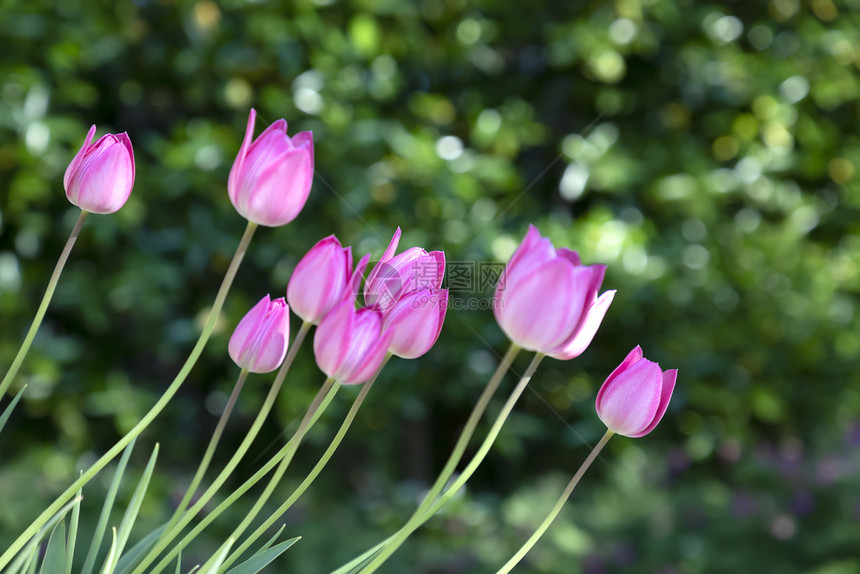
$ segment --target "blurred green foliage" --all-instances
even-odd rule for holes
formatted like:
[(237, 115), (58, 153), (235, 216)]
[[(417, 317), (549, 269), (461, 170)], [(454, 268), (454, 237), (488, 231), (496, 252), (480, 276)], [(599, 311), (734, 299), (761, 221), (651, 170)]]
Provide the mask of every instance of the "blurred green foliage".
[[(136, 536), (166, 519), (199, 459), (237, 372), (225, 353), (232, 326), (265, 292), (280, 295), (298, 258), (321, 237), (333, 233), (361, 253), (380, 255), (396, 225), (404, 227), (403, 245), (445, 250), (450, 261), (506, 261), (530, 223), (590, 261), (610, 264), (605, 285), (619, 293), (593, 346), (575, 362), (545, 362), (468, 491), (393, 556), (387, 572), (494, 572), (541, 520), (602, 430), (591, 403), (601, 381), (635, 344), (650, 358), (681, 370), (676, 396), (662, 425), (645, 439), (615, 439), (521, 569), (545, 573), (860, 572), (860, 402), (858, 300), (860, 289), (860, 0), (779, 0), (723, 3), (686, 0), (547, 1), (475, 0), (226, 0), (0, 1), (0, 370), (12, 362), (75, 215), (62, 193), (62, 174), (92, 122), (105, 131), (128, 131), (136, 150), (137, 182), (130, 202), (116, 215), (89, 218), (17, 386), (30, 385), (0, 443), (0, 545), (7, 543), (62, 488), (147, 410), (187, 356), (244, 225), (226, 197), (226, 178), (252, 105), (265, 123), (287, 117), (291, 133), (311, 128), (315, 135), (317, 176), (309, 204), (289, 227), (258, 232), (212, 341), (180, 395), (142, 438), (133, 462), (140, 473), (153, 442), (163, 448)], [(392, 360), (331, 465), (285, 519), (287, 536), (304, 536), (279, 562), (281, 571), (324, 572), (343, 563), (401, 526), (440, 467), (505, 344), (489, 310), (452, 310), (437, 347), (419, 361)], [(242, 477), (248, 476), (296, 424), (322, 378), (306, 345)], [(285, 497), (323, 450), (355, 392), (347, 390), (311, 434), (282, 488)], [(249, 380), (217, 462), (226, 460), (263, 399), (270, 377)], [(189, 566), (213, 553), (241, 513), (237, 506), (186, 554)], [(81, 518), (85, 533), (93, 525), (110, 472), (89, 487)], [(482, 294), (458, 294), (462, 304)]]

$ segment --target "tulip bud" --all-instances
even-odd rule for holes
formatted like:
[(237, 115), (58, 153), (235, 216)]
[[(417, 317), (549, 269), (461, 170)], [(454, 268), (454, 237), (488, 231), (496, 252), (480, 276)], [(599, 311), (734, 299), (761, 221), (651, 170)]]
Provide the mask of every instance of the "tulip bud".
[(244, 316), (237, 326), (229, 342), (228, 348), (230, 356), (239, 367), (255, 373), (266, 373), (276, 370), (284, 360), (288, 346), (289, 330), (289, 309), (283, 297), (271, 301), (267, 294)]
[(291, 310), (304, 320), (316, 324), (338, 303), (348, 297), (353, 297), (355, 293), (353, 283), (355, 276), (361, 276), (370, 256), (361, 259), (354, 273), (352, 267), (352, 256), (351, 247), (343, 248), (336, 236), (332, 235), (321, 240), (309, 250), (297, 265), (289, 281), (287, 292), (287, 297)]
[(612, 432), (630, 437), (641, 437), (651, 432), (657, 425), (665, 414), (675, 386), (678, 370), (674, 369), (662, 372), (658, 364), (643, 358), (642, 349), (638, 345), (609, 376), (603, 384), (596, 398), (596, 410), (600, 419)]
[(605, 265), (583, 266), (577, 252), (562, 248), (556, 250), (549, 239), (543, 238), (534, 226), (530, 226), (529, 232), (510, 260), (498, 283), (494, 311), (498, 323), (510, 340), (524, 349), (540, 352), (559, 359), (570, 359), (582, 353), (591, 342), (616, 292), (608, 291), (597, 297), (605, 272)]
[(313, 140), (311, 131), (301, 132), (291, 138), (287, 136), (287, 122), (282, 118), (271, 124), (252, 144), (256, 111), (251, 109), (244, 139), (230, 172), (228, 183), (228, 195), (236, 210), (245, 218), (260, 225), (272, 227), (284, 225), (295, 219), (305, 204), (312, 185), (314, 166)]
[(120, 209), (128, 199), (132, 190), (135, 176), (135, 164), (132, 146), (127, 133), (103, 135), (94, 145), (92, 142), (96, 129), (94, 124), (89, 130), (84, 143), (67, 168), (64, 175), (64, 186), (67, 197), (71, 203), (88, 212), (100, 214), (114, 213)]
[(373, 308), (365, 308), (355, 311), (353, 300), (347, 299), (336, 306), (323, 319), (318, 327), (314, 337), (314, 351), (317, 364), (326, 375), (344, 384), (355, 384), (364, 382), (374, 375), (381, 365), (391, 341), (392, 332), (382, 330), (382, 317), (379, 311)]
[(442, 328), (448, 305), (448, 289), (429, 289), (425, 288), (404, 296), (391, 307), (385, 315), (383, 329), (390, 329), (393, 334), (389, 350), (392, 354), (408, 359), (420, 357), (430, 350), (437, 340)]
[(445, 254), (440, 251), (429, 252), (419, 247), (413, 247), (396, 256), (393, 255), (399, 242), (401, 232), (398, 228), (385, 252), (369, 275), (364, 290), (365, 302), (369, 305), (375, 305), (386, 314), (404, 295), (423, 289), (440, 289), (443, 280), (445, 268)]

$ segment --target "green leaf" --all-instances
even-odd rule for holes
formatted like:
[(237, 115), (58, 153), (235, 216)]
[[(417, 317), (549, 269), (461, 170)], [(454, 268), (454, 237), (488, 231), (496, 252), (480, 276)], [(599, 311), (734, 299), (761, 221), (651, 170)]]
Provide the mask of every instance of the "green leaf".
[[(66, 560), (66, 550), (65, 545), (66, 541), (64, 521), (60, 521), (52, 532), (47, 546), (45, 554), (40, 570), (40, 574), (59, 574), (64, 571)], [(75, 507), (79, 508), (80, 504)]]
[(167, 523), (157, 528), (151, 532), (136, 544), (127, 552), (120, 559), (115, 570), (115, 574), (126, 574), (132, 570), (137, 564), (139, 560), (155, 543), (164, 531)]
[(159, 445), (157, 442), (149, 461), (131, 499), (121, 522), (116, 537), (116, 548), (109, 560), (105, 562), (103, 574), (112, 574), (114, 571), (132, 530), (151, 478), (153, 473), (159, 450)]
[(35, 562), (33, 559), (40, 543), (43, 539), (70, 510), (81, 502), (81, 497), (76, 497), (60, 509), (36, 534), (21, 551), (4, 574), (11, 574), (19, 571), (23, 568), (24, 572), (30, 568), (35, 573)]
[[(72, 513), (68, 536), (66, 558), (65, 574), (72, 574), (73, 563), (76, 544), (80, 512), (80, 505), (76, 505), (72, 511)], [(82, 499), (82, 486), (77, 493), (77, 498)], [(84, 474), (82, 470), (80, 474)]]
[(110, 515), (121, 480), (128, 461), (137, 439), (133, 439), (129, 444), (124, 451), (122, 456), (118, 464), (104, 501), (97, 525), (93, 535), (93, 538), (82, 569), (80, 574), (91, 574), (98, 555)]
[(175, 574), (181, 574), (181, 551), (180, 551), (177, 556), (177, 563), (176, 567)]
[(2, 431), (12, 412), (22, 395), (26, 388), (26, 385), (20, 389), (11, 402), (4, 410), (2, 414), (0, 414), (0, 431)]
[(275, 542), (278, 539), (285, 528), (285, 523), (266, 543), (257, 550), (252, 557), (256, 556), (269, 549)]
[(217, 574), (219, 568), (226, 558), (235, 540), (234, 538), (229, 538), (222, 546), (200, 569), (200, 574)]
[(105, 563), (103, 570), (102, 569), (103, 574), (106, 574), (110, 565), (113, 561), (116, 554), (117, 540), (117, 531), (116, 527), (112, 527), (112, 543), (110, 549), (106, 558)]
[[(37, 562), (38, 562), (36, 558), (38, 551), (38, 547), (33, 547), (29, 554), (23, 567), (21, 571), (27, 574), (31, 573), (35, 574), (35, 569)], [(15, 573), (15, 565), (13, 562), (12, 569), (9, 571)]]
[(285, 541), (269, 549), (263, 549), (245, 562), (228, 571), (228, 574), (255, 574), (259, 572), (277, 558), (300, 539), (302, 537), (295, 537), (295, 538)]

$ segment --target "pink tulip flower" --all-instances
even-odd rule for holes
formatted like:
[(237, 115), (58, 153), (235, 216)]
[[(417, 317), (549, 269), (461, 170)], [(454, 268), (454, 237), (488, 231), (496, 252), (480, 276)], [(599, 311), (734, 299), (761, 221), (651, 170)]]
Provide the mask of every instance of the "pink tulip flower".
[(609, 376), (603, 384), (596, 397), (596, 411), (602, 422), (613, 432), (627, 437), (641, 437), (651, 432), (657, 425), (665, 414), (674, 389), (677, 377), (677, 369), (662, 371), (658, 364), (644, 358), (641, 348), (637, 346)]
[(254, 373), (266, 373), (276, 370), (283, 362), (287, 351), (289, 334), (289, 309), (284, 298), (270, 300), (270, 296), (266, 295), (244, 316), (237, 326), (229, 342), (228, 348), (230, 356), (239, 367)]
[(376, 308), (362, 308), (356, 312), (353, 300), (347, 299), (336, 306), (323, 319), (318, 327), (314, 337), (314, 351), (317, 364), (326, 375), (344, 384), (356, 384), (365, 382), (374, 375), (381, 365), (391, 341), (392, 331), (383, 331), (381, 314)]
[(440, 334), (448, 306), (448, 290), (423, 288), (403, 297), (393, 305), (385, 315), (383, 329), (391, 329), (392, 337), (389, 352), (407, 360), (422, 356), (432, 348)]
[(297, 265), (290, 279), (287, 290), (287, 299), (293, 312), (304, 320), (316, 324), (338, 303), (348, 297), (354, 298), (358, 283), (369, 260), (369, 255), (362, 258), (354, 272), (352, 266), (352, 254), (351, 247), (343, 248), (336, 236), (332, 235), (321, 240), (309, 250)]
[(311, 188), (314, 170), (313, 138), (311, 131), (301, 132), (291, 138), (287, 136), (287, 122), (282, 118), (272, 124), (252, 143), (256, 114), (255, 110), (251, 109), (244, 139), (230, 172), (228, 183), (228, 195), (236, 210), (245, 218), (260, 225), (272, 227), (284, 225), (295, 219), (305, 204)]
[(440, 289), (443, 280), (445, 269), (445, 254), (440, 251), (429, 252), (419, 247), (410, 248), (398, 255), (394, 255), (399, 242), (401, 231), (398, 227), (388, 247), (369, 275), (364, 290), (365, 303), (378, 307), (385, 314), (405, 295), (423, 289)]
[(597, 296), (605, 273), (605, 265), (583, 266), (577, 252), (562, 248), (556, 249), (548, 238), (543, 238), (535, 226), (530, 226), (527, 235), (508, 263), (498, 283), (494, 311), (498, 323), (510, 340), (524, 349), (540, 352), (558, 359), (570, 359), (580, 355), (588, 347), (596, 333), (615, 294), (614, 289)]
[(96, 129), (94, 124), (89, 130), (82, 146), (67, 168), (64, 175), (64, 186), (67, 197), (71, 203), (88, 212), (100, 214), (107, 214), (116, 212), (126, 203), (132, 190), (135, 176), (135, 164), (132, 146), (127, 133), (103, 135), (94, 145), (92, 142)]

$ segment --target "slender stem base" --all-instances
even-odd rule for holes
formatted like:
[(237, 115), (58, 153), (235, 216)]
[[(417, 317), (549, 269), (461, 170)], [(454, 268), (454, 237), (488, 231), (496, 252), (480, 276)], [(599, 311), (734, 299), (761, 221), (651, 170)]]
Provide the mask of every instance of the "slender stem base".
[[(291, 446), (295, 438), (291, 438), (278, 453), (248, 479), (213, 510), (202, 517), (198, 524), (182, 538), (148, 574), (157, 574), (167, 567), (171, 561), (207, 527), (215, 520), (228, 508), (275, 467)], [(312, 419), (310, 424), (313, 425), (334, 397), (334, 393), (329, 393)]]
[(559, 513), (574, 489), (592, 463), (613, 435), (613, 431), (607, 430), (596, 446), (592, 450), (586, 459), (577, 471), (548, 515), (528, 540), (503, 567), (499, 569), (497, 574), (506, 574), (514, 568), (530, 550), (541, 537), (551, 524)]
[[(439, 495), (456, 469), (456, 465), (460, 462), (479, 421), (509, 368), (521, 349), (516, 344), (511, 344), (474, 407), (446, 464), (420, 505), (413, 514), (410, 520), (422, 515)], [(348, 563), (335, 570), (332, 574), (344, 574), (359, 566), (382, 547), (392, 540), (394, 535), (370, 549)]]
[(209, 487), (199, 498), (192, 507), (188, 509), (170, 530), (165, 530), (160, 538), (133, 572), (133, 574), (142, 574), (151, 563), (166, 549), (170, 542), (178, 536), (189, 522), (193, 519), (217, 492), (239, 464), (259, 432), (265, 420), (275, 403), (278, 394), (301, 344), (312, 326), (310, 322), (304, 322), (298, 332), (261, 408), (251, 427), (237, 450)]
[(516, 403), (530, 381), (533, 374), (544, 357), (542, 353), (536, 353), (533, 359), (514, 390), (509, 397), (480, 448), (466, 468), (460, 475), (431, 506), (421, 514), (416, 512), (394, 537), (360, 572), (368, 574), (375, 571), (407, 539), (409, 535), (437, 512), (461, 489), (476, 470), (489, 451)]
[(227, 403), (224, 408), (199, 466), (185, 494), (165, 527), (165, 531), (169, 531), (176, 524), (195, 493), (207, 470), (219, 442), (221, 436), (249, 373), (246, 369), (242, 369), (238, 377)]
[(222, 566), (222, 570), (226, 570), (233, 563), (289, 509), (308, 488), (323, 469), (339, 446), (350, 427), (362, 404), (379, 374), (389, 359), (391, 355), (388, 355), (375, 375), (363, 385), (346, 416), (341, 426), (330, 444), (318, 462), (307, 476), (283, 504), (246, 539), (225, 561)]
[(77, 220), (63, 249), (48, 283), (45, 293), (28, 332), (21, 346), (8, 371), (0, 384), (0, 398), (3, 397), (17, 374), (27, 354), (44, 317), (65, 265), (87, 217), (88, 212), (81, 210)]
[(209, 314), (203, 330), (194, 348), (180, 371), (167, 389), (156, 403), (140, 421), (106, 453), (99, 459), (47, 507), (0, 556), (0, 572), (29, 540), (62, 508), (65, 503), (72, 499), (80, 488), (87, 483), (124, 449), (134, 438), (141, 434), (166, 406), (181, 386), (196, 363), (213, 331), (230, 288), (256, 229), (257, 225), (249, 222), (226, 273)]
[(319, 409), (321, 404), (329, 394), (334, 395), (340, 387), (333, 378), (328, 378), (314, 399), (299, 426), (288, 449), (263, 492), (257, 499), (251, 509), (230, 535), (230, 539), (238, 539), (253, 521), (280, 482), (295, 454), (309, 427), (309, 422)]

